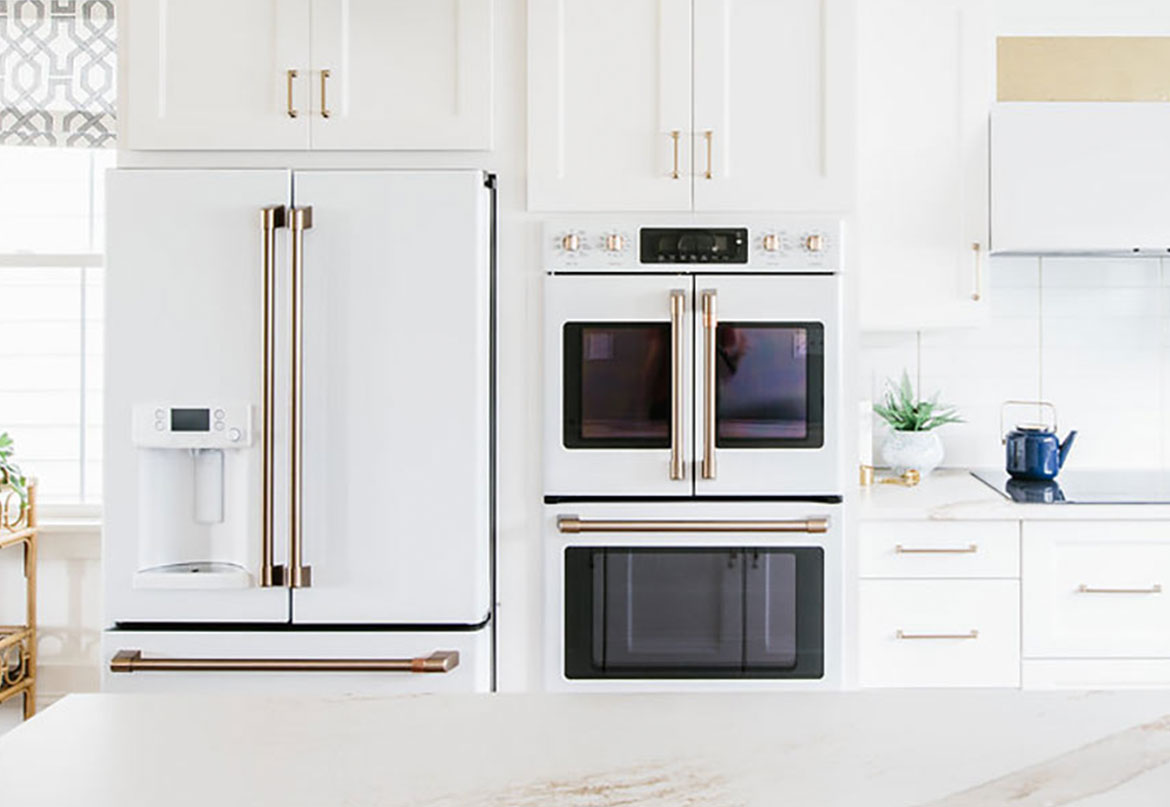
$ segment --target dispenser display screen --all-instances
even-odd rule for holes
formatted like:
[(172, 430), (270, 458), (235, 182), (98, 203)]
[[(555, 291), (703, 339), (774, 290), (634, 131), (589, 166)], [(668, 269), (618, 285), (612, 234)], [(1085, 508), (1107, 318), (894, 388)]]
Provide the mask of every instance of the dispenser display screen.
[(210, 409), (181, 408), (171, 408), (171, 432), (208, 432), (210, 428)]

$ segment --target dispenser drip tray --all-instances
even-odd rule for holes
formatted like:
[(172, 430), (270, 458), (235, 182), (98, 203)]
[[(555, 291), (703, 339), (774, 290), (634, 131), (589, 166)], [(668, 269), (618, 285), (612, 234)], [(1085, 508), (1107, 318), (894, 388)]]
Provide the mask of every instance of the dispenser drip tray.
[(133, 587), (137, 589), (230, 589), (247, 588), (252, 586), (252, 576), (241, 566), (232, 563), (207, 561), (169, 564), (140, 570), (134, 575)]

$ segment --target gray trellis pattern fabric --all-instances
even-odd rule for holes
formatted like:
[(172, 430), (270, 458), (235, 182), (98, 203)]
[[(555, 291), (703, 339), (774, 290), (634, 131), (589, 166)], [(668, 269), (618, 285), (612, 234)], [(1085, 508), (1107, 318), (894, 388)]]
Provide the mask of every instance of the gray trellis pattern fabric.
[(114, 0), (0, 0), (0, 145), (20, 145), (105, 147), (114, 145), (116, 112), (116, 32)]

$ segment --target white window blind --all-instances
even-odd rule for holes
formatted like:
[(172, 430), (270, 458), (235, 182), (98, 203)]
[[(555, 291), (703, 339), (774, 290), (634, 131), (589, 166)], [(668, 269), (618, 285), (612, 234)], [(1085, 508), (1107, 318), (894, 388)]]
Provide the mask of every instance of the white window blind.
[(15, 441), (16, 457), (25, 473), (38, 478), (41, 501), (48, 505), (97, 505), (101, 496), (101, 440), (103, 189), (104, 171), (114, 163), (113, 149), (0, 147), (0, 431), (8, 431)]

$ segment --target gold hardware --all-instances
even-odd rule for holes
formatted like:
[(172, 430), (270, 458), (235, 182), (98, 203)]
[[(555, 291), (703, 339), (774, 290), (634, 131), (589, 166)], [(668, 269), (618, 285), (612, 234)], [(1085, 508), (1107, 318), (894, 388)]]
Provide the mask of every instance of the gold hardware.
[(578, 234), (574, 233), (569, 233), (562, 237), (562, 246), (564, 250), (571, 252), (577, 251), (580, 247), (580, 238)]
[(900, 475), (891, 477), (884, 477), (877, 479), (877, 484), (883, 484), (900, 485), (906, 487), (916, 487), (921, 481), (921, 475), (919, 471), (915, 469), (908, 469)]
[(905, 547), (901, 544), (897, 544), (894, 551), (898, 554), (973, 554), (978, 552), (978, 548), (977, 544), (969, 544), (968, 546), (960, 548), (917, 548)]
[(975, 255), (975, 290), (972, 295), (972, 299), (977, 302), (982, 299), (982, 248), (980, 242), (976, 242), (971, 245)]
[(773, 233), (763, 235), (761, 245), (765, 251), (773, 252), (778, 251), (780, 244), (779, 237)]
[(292, 588), (311, 588), (311, 567), (303, 565), (302, 478), (303, 447), (302, 443), (303, 383), (304, 231), (312, 227), (312, 207), (292, 208), (291, 215), (292, 236), (291, 337), (290, 465), (291, 475), (289, 496), (290, 504), (290, 544), (287, 583)]
[(121, 674), (141, 671), (194, 672), (380, 672), (447, 673), (459, 666), (459, 651), (437, 651), (426, 657), (394, 659), (287, 659), (161, 658), (155, 659), (145, 658), (140, 650), (120, 650), (110, 661), (110, 672)]
[(286, 227), (286, 209), (282, 206), (273, 206), (262, 209), (263, 243), (263, 339), (262, 362), (263, 367), (262, 460), (262, 545), (260, 579), (260, 587), (284, 586), (284, 566), (274, 564), (274, 533), (275, 517), (274, 510), (275, 426), (275, 408), (276, 366), (275, 359), (276, 327), (275, 306), (277, 229)]
[(671, 175), (672, 179), (680, 179), (679, 158), (679, 148), (680, 130), (671, 130), (671, 136), (673, 143), (673, 169)]
[(713, 130), (705, 130), (704, 135), (706, 142), (706, 147), (707, 165), (705, 173), (705, 178), (709, 180), (713, 178)]
[(332, 116), (327, 104), (326, 93), (327, 81), (331, 74), (330, 69), (321, 69), (320, 74), (321, 114), (324, 119)]
[(294, 69), (290, 69), (286, 71), (286, 110), (289, 118), (296, 118), (299, 114), (293, 103), (293, 82), (298, 76), (298, 71)]
[(873, 485), (875, 481), (875, 467), (871, 465), (861, 464), (859, 467), (859, 486), (866, 487)]
[[(1052, 414), (1052, 431), (1055, 432), (1059, 431), (1056, 407), (1052, 403), (1045, 401), (1013, 400), (1007, 400), (1001, 405), (1000, 414), (1000, 423), (1001, 443), (1006, 445), (1006, 436), (1004, 415), (1008, 406), (1016, 405), (1027, 406), (1036, 406), (1038, 410), (1044, 408), (1048, 408)], [(1037, 428), (1046, 428), (1046, 424), (1035, 424)]]
[(704, 450), (701, 472), (703, 479), (716, 479), (715, 443), (716, 415), (716, 342), (717, 320), (717, 292), (713, 290), (702, 291), (701, 297), (704, 332)]
[(0, 482), (0, 549), (19, 546), (23, 549), (23, 575), (25, 579), (25, 625), (0, 625), (0, 704), (19, 695), (23, 697), (23, 718), (27, 720), (34, 716), (36, 709), (37, 675), (37, 551), (38, 531), (37, 482), (30, 479), (26, 489), (27, 500), (22, 501), (14, 489)]
[(900, 640), (973, 640), (978, 638), (979, 634), (978, 630), (972, 630), (965, 634), (909, 634), (900, 629), (896, 631), (896, 638)]
[(1148, 588), (1102, 588), (1092, 587), (1083, 583), (1078, 586), (1078, 593), (1095, 594), (1158, 594), (1162, 593), (1162, 586), (1159, 584), (1155, 584)]
[(681, 290), (672, 290), (670, 295), (671, 309), (671, 387), (672, 391), (671, 404), (671, 437), (670, 480), (681, 480), (685, 478), (685, 466), (683, 460), (683, 385), (682, 372), (683, 332), (682, 321), (685, 310), (686, 294)]
[(560, 533), (573, 534), (603, 532), (639, 533), (646, 532), (704, 533), (709, 532), (792, 533), (808, 533), (812, 534), (827, 533), (829, 524), (827, 518), (818, 518), (799, 520), (672, 520), (624, 520), (583, 519), (574, 515), (558, 516), (557, 526)]

